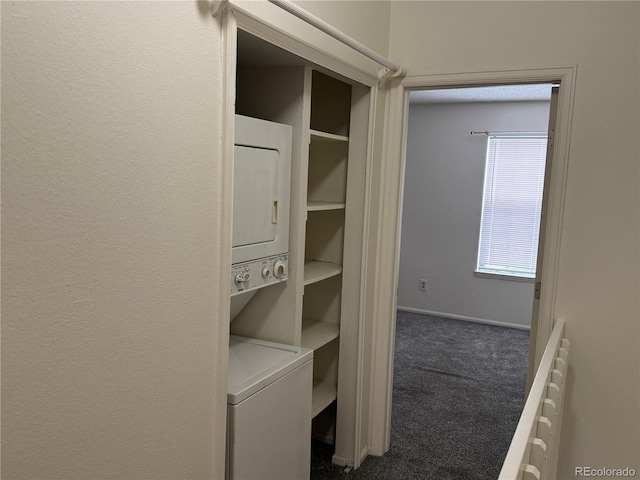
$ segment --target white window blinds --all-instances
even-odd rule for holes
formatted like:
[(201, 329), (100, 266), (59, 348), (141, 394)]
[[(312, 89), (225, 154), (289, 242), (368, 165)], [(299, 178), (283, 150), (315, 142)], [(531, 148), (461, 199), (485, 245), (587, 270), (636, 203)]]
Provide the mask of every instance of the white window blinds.
[(488, 142), (483, 204), (477, 268), (477, 272), (531, 278), (535, 278), (544, 176), (547, 141), (547, 136), (512, 136), (488, 136)]

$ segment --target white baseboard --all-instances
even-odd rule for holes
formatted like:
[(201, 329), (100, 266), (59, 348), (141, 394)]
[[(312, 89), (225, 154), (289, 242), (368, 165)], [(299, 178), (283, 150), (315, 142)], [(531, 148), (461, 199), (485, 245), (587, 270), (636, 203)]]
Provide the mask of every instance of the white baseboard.
[[(332, 457), (332, 463), (344, 467), (348, 467), (349, 465), (347, 462), (346, 458), (335, 453)], [(364, 447), (361, 452), (358, 465), (361, 465), (364, 460), (368, 455), (369, 451), (368, 447)]]
[(362, 465), (362, 463), (368, 455), (369, 454), (369, 450), (368, 446), (366, 446), (360, 451), (359, 465)]
[(500, 326), (525, 330), (530, 330), (530, 326), (497, 321), (496, 320), (484, 319), (475, 317), (431, 311), (407, 307), (397, 306), (398, 310), (414, 313), (424, 314), (434, 316), (453, 319)]
[(346, 467), (347, 465), (346, 459), (340, 455), (334, 454), (332, 457), (332, 463), (339, 466)]

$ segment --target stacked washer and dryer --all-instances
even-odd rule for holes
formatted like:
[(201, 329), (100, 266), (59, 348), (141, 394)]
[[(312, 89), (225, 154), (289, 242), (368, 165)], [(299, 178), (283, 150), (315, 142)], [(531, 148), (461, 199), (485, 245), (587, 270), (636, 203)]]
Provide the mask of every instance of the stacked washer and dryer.
[[(227, 442), (227, 456), (226, 475), (228, 480), (271, 479), (303, 479), (309, 477), (310, 457), (313, 351), (305, 348), (231, 335), (229, 348)], [(288, 277), (289, 208), (292, 127), (236, 114), (235, 120), (233, 238), (231, 278), (231, 322), (258, 290), (285, 281)]]

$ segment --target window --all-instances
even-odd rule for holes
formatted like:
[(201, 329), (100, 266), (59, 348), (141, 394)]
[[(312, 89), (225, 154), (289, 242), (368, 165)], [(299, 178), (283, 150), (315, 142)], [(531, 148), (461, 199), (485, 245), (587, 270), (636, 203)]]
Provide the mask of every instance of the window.
[(512, 135), (488, 136), (485, 179), (477, 269), (478, 273), (501, 275), (526, 278), (535, 278), (547, 142), (547, 135), (518, 136)]

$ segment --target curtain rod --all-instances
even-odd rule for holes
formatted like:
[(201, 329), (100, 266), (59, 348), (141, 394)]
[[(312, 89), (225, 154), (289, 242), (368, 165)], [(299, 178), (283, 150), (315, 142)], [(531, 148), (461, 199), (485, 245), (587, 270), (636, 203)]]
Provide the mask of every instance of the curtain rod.
[[(288, 0), (268, 0), (268, 2), (288, 12), (307, 23), (313, 26), (384, 67), (378, 73), (378, 78), (381, 83), (392, 77), (405, 76), (402, 67), (393, 63), (334, 27)], [(215, 17), (227, 4), (230, 4), (229, 0), (219, 0), (213, 2), (212, 9), (212, 13)]]
[(549, 132), (545, 131), (471, 131), (470, 134), (473, 135), (484, 135), (488, 136), (499, 135), (540, 135), (547, 136)]
[(402, 70), (401, 66), (396, 65), (367, 47), (348, 36), (339, 30), (291, 2), (290, 0), (267, 0), (271, 3), (285, 10), (304, 21), (324, 32), (344, 44), (364, 55), (377, 63), (382, 65), (393, 72), (393, 74), (399, 74)]

